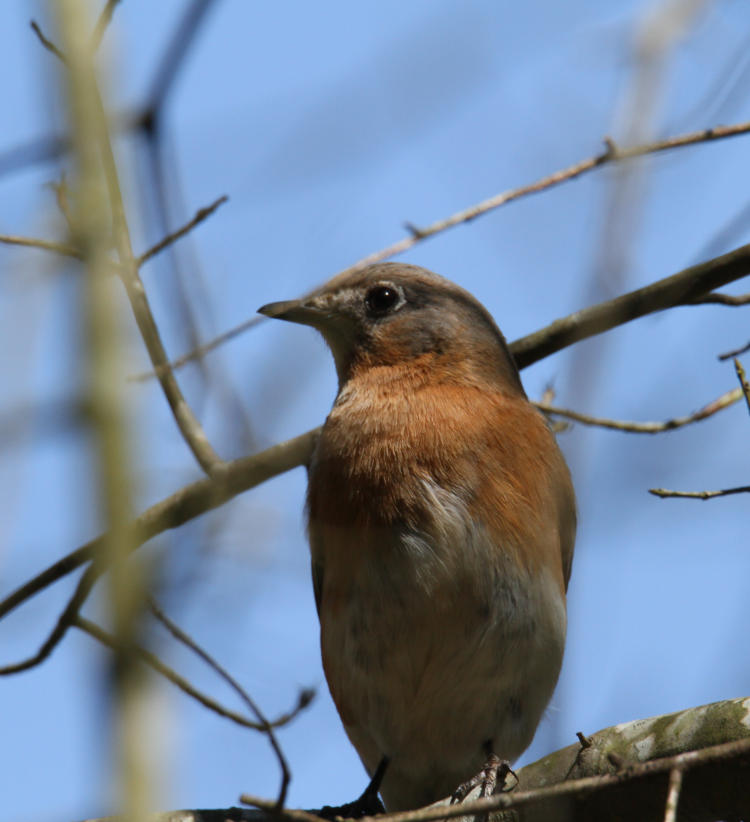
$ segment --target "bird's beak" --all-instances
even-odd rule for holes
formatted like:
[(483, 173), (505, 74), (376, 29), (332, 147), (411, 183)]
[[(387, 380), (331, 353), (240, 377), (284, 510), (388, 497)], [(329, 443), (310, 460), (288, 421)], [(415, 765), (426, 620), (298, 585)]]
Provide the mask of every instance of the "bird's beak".
[(315, 303), (314, 299), (302, 299), (269, 303), (258, 309), (258, 313), (268, 317), (318, 327), (325, 314)]

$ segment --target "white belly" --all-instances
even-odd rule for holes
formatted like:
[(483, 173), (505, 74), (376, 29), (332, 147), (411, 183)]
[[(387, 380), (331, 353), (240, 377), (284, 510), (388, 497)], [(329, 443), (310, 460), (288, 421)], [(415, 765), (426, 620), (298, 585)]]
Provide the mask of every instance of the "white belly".
[[(361, 559), (354, 575), (345, 585), (326, 569), (323, 599), (330, 593), (340, 599), (334, 618), (322, 611), (322, 647), (329, 683), (341, 710), (346, 730), (371, 774), (385, 755), (391, 760), (381, 789), (388, 810), (418, 806), (451, 793), (458, 784), (480, 771), (485, 759), (484, 745), (489, 742), (497, 756), (513, 761), (528, 745), (555, 686), (562, 659), (566, 625), (564, 598), (551, 575), (530, 576), (509, 562), (505, 553), (489, 542), (483, 528), (467, 524), (462, 511), (452, 511), (446, 528), (431, 537), (402, 533), (348, 535)], [(320, 545), (327, 535), (311, 533), (312, 543)]]

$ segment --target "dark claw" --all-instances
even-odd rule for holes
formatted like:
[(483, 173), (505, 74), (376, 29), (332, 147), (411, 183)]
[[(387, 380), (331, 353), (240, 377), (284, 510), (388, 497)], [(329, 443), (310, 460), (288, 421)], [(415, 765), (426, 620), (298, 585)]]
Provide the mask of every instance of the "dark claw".
[(388, 760), (385, 756), (379, 764), (369, 784), (360, 797), (352, 802), (346, 803), (340, 806), (325, 806), (314, 813), (318, 816), (326, 820), (345, 819), (359, 819), (366, 816), (373, 816), (385, 813), (385, 809), (378, 795), (379, 791), (388, 764)]

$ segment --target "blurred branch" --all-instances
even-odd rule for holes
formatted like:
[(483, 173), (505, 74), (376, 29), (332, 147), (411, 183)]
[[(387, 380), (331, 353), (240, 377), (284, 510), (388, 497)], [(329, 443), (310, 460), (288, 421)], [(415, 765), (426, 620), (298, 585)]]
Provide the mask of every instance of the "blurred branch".
[[(148, 103), (135, 114), (129, 113), (116, 115), (114, 119), (120, 131), (140, 130), (147, 134), (153, 132), (161, 116), (161, 111), (173, 87), (207, 12), (216, 0), (193, 0), (177, 24), (169, 44), (152, 80)], [(70, 149), (69, 138), (65, 135), (47, 135), (26, 142), (0, 154), (0, 175), (45, 161), (56, 159)], [(102, 13), (92, 35), (92, 44), (95, 49), (109, 22), (118, 0), (109, 0)], [(44, 46), (64, 60), (64, 56), (43, 34), (38, 25), (32, 21), (32, 27)]]
[(56, 253), (64, 256), (81, 259), (81, 254), (80, 250), (71, 246), (55, 242), (37, 238), (27, 237), (12, 235), (0, 235), (0, 243), (19, 246), (35, 248)]
[(30, 26), (36, 35), (43, 47), (59, 59), (63, 64), (67, 64), (67, 59), (61, 50), (50, 40), (44, 35), (40, 27), (36, 21), (32, 19), (30, 22)]
[(151, 82), (143, 125), (147, 131), (154, 128), (155, 122), (166, 103), (189, 51), (200, 29), (206, 14), (217, 0), (192, 0), (175, 29)]
[[(99, 505), (108, 529), (93, 559), (92, 585), (99, 570), (108, 570), (107, 606), (114, 628), (114, 657), (110, 681), (113, 751), (116, 758), (120, 806), (127, 822), (138, 822), (151, 804), (155, 779), (149, 755), (152, 740), (144, 733), (147, 684), (136, 651), (144, 604), (145, 582), (140, 564), (128, 560), (134, 548), (132, 529), (134, 484), (131, 470), (128, 407), (122, 379), (125, 341), (108, 253), (112, 218), (121, 261), (126, 262), (121, 239), (124, 220), (116, 168), (109, 149), (109, 125), (98, 87), (88, 19), (88, 0), (59, 0), (54, 4), (58, 31), (67, 59), (64, 75), (75, 171), (72, 225), (75, 244), (81, 248), (85, 268), (84, 295), (85, 353), (91, 426), (94, 437)], [(80, 608), (79, 602), (74, 612), (68, 604), (69, 624), (73, 624)]]
[(98, 49), (105, 33), (110, 23), (116, 7), (121, 0), (108, 0), (99, 17), (95, 25), (91, 41), (91, 49), (94, 53)]
[(169, 246), (187, 234), (194, 228), (210, 216), (223, 204), (228, 200), (228, 195), (222, 195), (211, 204), (198, 210), (190, 221), (174, 232), (166, 236), (161, 240), (138, 257), (135, 261), (138, 268)]
[[(183, 395), (174, 375), (168, 367), (168, 359), (138, 272), (139, 261), (134, 257), (116, 163), (108, 131), (105, 125), (98, 134), (98, 147), (109, 192), (109, 205), (111, 210), (115, 243), (121, 266), (119, 273), (127, 294), (140, 332), (152, 363), (183, 438), (204, 471), (209, 474), (222, 470), (223, 462), (215, 452)], [(184, 42), (187, 33), (194, 30), (212, 0), (199, 0), (191, 5), (191, 10), (183, 20), (168, 50), (151, 99), (151, 110), (140, 122), (148, 131), (147, 120), (153, 124), (156, 109), (166, 97), (188, 43)], [(37, 23), (32, 21), (31, 26), (44, 46), (66, 63), (65, 57), (59, 49), (45, 37)], [(106, 115), (95, 78), (92, 82), (92, 98), (100, 121), (106, 124)], [(106, 24), (115, 8), (105, 8), (98, 22)], [(34, 241), (33, 245), (51, 250), (43, 241)], [(95, 34), (93, 42), (98, 45)]]
[(543, 401), (533, 403), (538, 409), (547, 415), (569, 419), (583, 424), (621, 431), (648, 434), (656, 434), (676, 429), (703, 420), (730, 406), (738, 401), (743, 396), (742, 389), (736, 388), (723, 394), (697, 411), (689, 415), (670, 419), (665, 421), (645, 422), (637, 422), (602, 418), (584, 414), (568, 409), (557, 407)]

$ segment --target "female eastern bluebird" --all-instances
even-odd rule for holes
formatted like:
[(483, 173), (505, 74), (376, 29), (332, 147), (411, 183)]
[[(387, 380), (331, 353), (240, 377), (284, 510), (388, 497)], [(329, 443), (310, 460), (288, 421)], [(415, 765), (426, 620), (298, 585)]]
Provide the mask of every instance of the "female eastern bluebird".
[(507, 343), (485, 308), (467, 291), (423, 268), (388, 262), (338, 277), (307, 299), (265, 305), (259, 313), (319, 329), (333, 353), (340, 389), (316, 446), (309, 469), (307, 511), (314, 591), (320, 620), (322, 660), (329, 688), (347, 733), (371, 776), (376, 772), (387, 809), (410, 809), (431, 803), (484, 777), (483, 790), (493, 783), (484, 765), (517, 758), (530, 743), (559, 676), (566, 634), (566, 590), (571, 568), (576, 522), (575, 498), (567, 466), (543, 416), (529, 403)]

